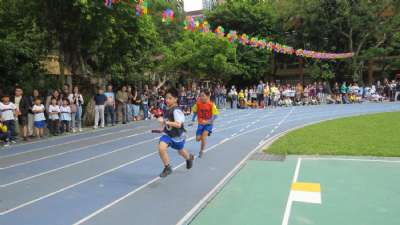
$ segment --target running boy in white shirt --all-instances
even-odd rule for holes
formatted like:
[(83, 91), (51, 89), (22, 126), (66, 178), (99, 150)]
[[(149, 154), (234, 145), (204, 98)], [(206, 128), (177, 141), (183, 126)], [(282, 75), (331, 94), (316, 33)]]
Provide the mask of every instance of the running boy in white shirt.
[(187, 151), (184, 147), (186, 138), (184, 126), (185, 118), (184, 114), (178, 105), (178, 90), (172, 89), (167, 92), (166, 98), (166, 102), (167, 108), (164, 118), (159, 118), (159, 122), (161, 123), (164, 128), (164, 135), (160, 138), (159, 145), (159, 154), (164, 166), (164, 169), (160, 175), (160, 177), (165, 177), (169, 175), (173, 172), (170, 164), (170, 160), (167, 151), (169, 146), (170, 147), (178, 151), (178, 152), (186, 161), (186, 168), (191, 169), (193, 165), (194, 156)]

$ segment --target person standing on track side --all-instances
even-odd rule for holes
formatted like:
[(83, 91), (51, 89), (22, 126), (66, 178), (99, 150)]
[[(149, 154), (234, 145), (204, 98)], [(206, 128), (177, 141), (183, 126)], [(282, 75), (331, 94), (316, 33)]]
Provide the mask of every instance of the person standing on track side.
[(198, 127), (196, 133), (196, 141), (201, 142), (201, 146), (199, 154), (200, 159), (203, 155), (206, 144), (206, 138), (211, 135), (213, 127), (214, 120), (216, 119), (219, 112), (215, 104), (211, 102), (210, 97), (210, 92), (207, 90), (201, 92), (200, 98), (197, 102), (193, 107), (192, 111), (193, 115), (192, 121), (194, 121), (197, 115), (198, 121)]
[(167, 91), (166, 98), (167, 109), (163, 117), (161, 117), (157, 120), (162, 124), (163, 128), (164, 135), (160, 138), (159, 145), (159, 154), (162, 161), (164, 165), (164, 169), (160, 175), (162, 178), (166, 177), (172, 173), (172, 168), (170, 165), (170, 160), (167, 151), (169, 146), (170, 147), (178, 151), (181, 156), (186, 160), (186, 168), (191, 169), (193, 165), (194, 156), (187, 151), (184, 147), (186, 138), (184, 126), (185, 118), (184, 114), (178, 105), (178, 97), (179, 95), (177, 90), (173, 89)]

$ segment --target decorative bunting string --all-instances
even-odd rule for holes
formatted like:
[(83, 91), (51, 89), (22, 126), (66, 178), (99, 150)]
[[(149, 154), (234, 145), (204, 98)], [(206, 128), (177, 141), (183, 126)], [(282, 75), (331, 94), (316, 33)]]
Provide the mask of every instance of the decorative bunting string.
[[(319, 59), (339, 59), (350, 58), (354, 56), (354, 53), (326, 53), (300, 49), (295, 50), (293, 47), (277, 43), (271, 42), (267, 42), (265, 38), (260, 40), (256, 37), (250, 37), (246, 34), (238, 35), (237, 31), (230, 31), (225, 36), (225, 32), (223, 26), (218, 26), (214, 31), (215, 35), (219, 37), (224, 37), (231, 43), (235, 43), (237, 42), (245, 46), (249, 46), (257, 48), (266, 49), (272, 52), (272, 51), (283, 54), (291, 55), (295, 55), (301, 57)], [(201, 25), (198, 24), (207, 24), (208, 27), (208, 22), (206, 21), (201, 22), (197, 21), (192, 17), (188, 16), (185, 22), (185, 29), (193, 32), (197, 31), (201, 32), (209, 32), (209, 28), (207, 31), (200, 29)]]
[[(240, 35), (235, 31), (230, 31), (226, 35), (223, 26), (218, 26), (213, 33), (218, 37), (222, 38), (226, 38), (231, 43), (238, 43), (244, 46), (250, 46), (256, 48), (266, 49), (272, 52), (272, 51), (283, 54), (291, 55), (295, 55), (300, 57), (329, 60), (330, 59), (342, 59), (354, 57), (354, 53), (351, 52), (347, 53), (329, 53), (319, 52), (301, 49), (294, 49), (293, 47), (272, 42), (265, 39), (259, 39), (256, 37), (250, 37), (244, 33)], [(193, 32), (197, 31), (202, 33), (206, 33), (210, 32), (210, 27), (207, 21), (203, 20), (195, 20), (195, 18), (191, 16), (187, 16), (184, 22), (184, 29), (189, 30)], [(148, 11), (148, 2), (145, 0), (139, 0), (136, 6), (136, 15), (139, 16), (147, 15)], [(173, 21), (174, 17), (174, 12), (168, 8), (162, 12), (162, 22), (168, 25)], [(104, 3), (106, 7), (111, 8), (113, 4), (117, 3), (121, 0), (105, 0)], [(127, 0), (122, 0), (124, 2)]]

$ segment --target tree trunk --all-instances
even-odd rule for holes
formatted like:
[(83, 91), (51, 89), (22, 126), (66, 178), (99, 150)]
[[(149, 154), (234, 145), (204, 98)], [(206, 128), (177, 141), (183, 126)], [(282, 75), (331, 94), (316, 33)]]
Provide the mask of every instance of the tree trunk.
[(304, 86), (304, 62), (302, 58), (300, 58), (299, 61), (299, 75), (300, 75), (299, 77), (300, 81)]
[(92, 98), (91, 98), (86, 105), (85, 109), (84, 118), (83, 116), (83, 121), (86, 126), (93, 126), (94, 122), (95, 112), (95, 104)]
[(276, 80), (276, 74), (278, 69), (277, 64), (276, 54), (274, 53), (273, 52), (272, 63), (272, 69), (273, 67), (272, 76), (272, 82), (275, 82)]
[(374, 61), (370, 60), (368, 62), (368, 84), (371, 85), (372, 85), (374, 81), (373, 76), (373, 62)]
[(65, 82), (65, 78), (64, 69), (65, 68), (64, 63), (64, 56), (60, 47), (59, 54), (59, 67), (60, 71), (59, 78), (59, 83), (60, 87), (64, 87), (63, 86)]

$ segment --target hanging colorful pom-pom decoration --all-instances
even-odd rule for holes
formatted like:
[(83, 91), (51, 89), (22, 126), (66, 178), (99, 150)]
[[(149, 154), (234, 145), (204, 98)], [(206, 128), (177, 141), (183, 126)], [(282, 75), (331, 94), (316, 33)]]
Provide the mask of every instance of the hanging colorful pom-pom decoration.
[(148, 2), (145, 0), (139, 0), (138, 4), (136, 6), (136, 15), (139, 16), (147, 15), (148, 11)]
[(112, 8), (113, 4), (117, 3), (119, 1), (117, 0), (104, 0), (104, 5), (109, 8)]
[(196, 23), (195, 22), (194, 17), (190, 16), (187, 16), (185, 22), (184, 21), (185, 26), (185, 30), (188, 30), (195, 31), (196, 27)]
[(235, 43), (233, 42), (237, 41), (238, 37), (237, 33), (238, 32), (234, 31), (231, 30), (227, 35), (228, 41), (231, 43)]
[(210, 31), (210, 27), (208, 22), (207, 21), (203, 21), (200, 25), (199, 31), (205, 33), (211, 32)]
[(162, 16), (162, 22), (168, 25), (172, 22), (173, 22), (174, 18), (174, 14), (173, 10), (172, 10), (168, 8), (167, 9), (163, 11)]
[(252, 37), (250, 40), (250, 44), (249, 42), (250, 46), (255, 47), (256, 47), (257, 41), (258, 43), (258, 38)]
[(247, 36), (249, 35), (243, 34), (242, 34), (239, 40), (239, 42), (243, 45), (247, 45), (249, 37)]
[(264, 39), (260, 40), (259, 40), (256, 45), (257, 48), (262, 48), (263, 50), (266, 46), (266, 40)]
[(218, 26), (215, 31), (215, 33), (216, 33), (218, 37), (224, 37), (225, 36), (224, 29), (222, 26)]

